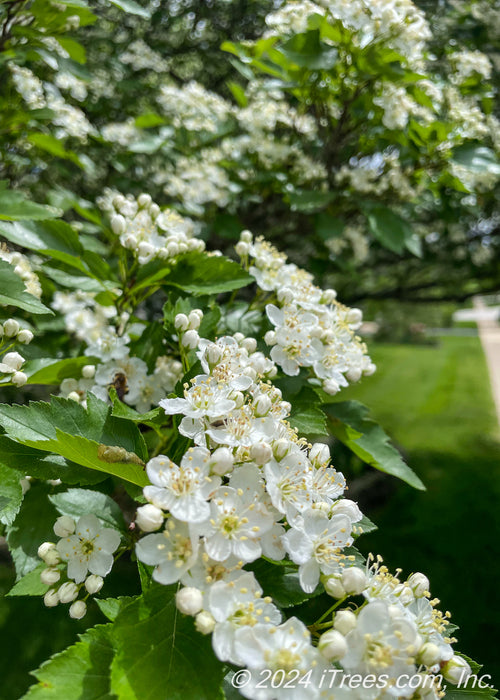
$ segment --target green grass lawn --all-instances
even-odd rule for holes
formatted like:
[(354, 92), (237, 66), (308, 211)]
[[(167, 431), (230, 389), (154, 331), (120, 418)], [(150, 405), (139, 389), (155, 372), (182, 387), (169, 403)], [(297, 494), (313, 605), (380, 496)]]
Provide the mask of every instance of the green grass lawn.
[(365, 553), (370, 550), (381, 553), (390, 567), (402, 566), (406, 574), (419, 569), (430, 575), (432, 594), (442, 600), (442, 608), (452, 610), (454, 622), (458, 625), (459, 649), (486, 665), (483, 671), (500, 681), (500, 669), (496, 643), (500, 618), (498, 599), (500, 564), (500, 439), (486, 366), (479, 340), (473, 337), (447, 337), (440, 340), (438, 346), (376, 345), (371, 347), (372, 355), (379, 369), (375, 375), (342, 392), (342, 399), (357, 399), (370, 406), (373, 415), (403, 450), (410, 465), (427, 486), (427, 492), (418, 492), (400, 483), (385, 505), (369, 513), (381, 530), (366, 536), (359, 543)]

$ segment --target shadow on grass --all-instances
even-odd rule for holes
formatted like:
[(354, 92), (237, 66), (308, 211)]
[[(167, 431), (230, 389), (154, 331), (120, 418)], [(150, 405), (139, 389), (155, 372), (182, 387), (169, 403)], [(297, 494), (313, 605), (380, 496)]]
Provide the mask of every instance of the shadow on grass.
[(428, 491), (420, 493), (399, 482), (386, 504), (371, 508), (368, 502), (366, 512), (381, 529), (360, 539), (359, 545), (363, 552), (373, 551), (381, 554), (390, 568), (402, 567), (405, 576), (418, 569), (429, 575), (432, 595), (441, 599), (440, 609), (453, 611), (452, 621), (461, 628), (454, 634), (458, 639), (457, 648), (484, 665), (483, 672), (491, 674), (498, 687), (500, 668), (496, 641), (500, 624), (500, 609), (498, 605), (498, 594), (500, 575), (500, 530), (499, 513), (500, 491), (500, 454), (496, 443), (478, 438), (476, 458), (471, 449), (461, 459), (454, 455), (432, 451), (412, 451), (409, 464), (423, 479)]

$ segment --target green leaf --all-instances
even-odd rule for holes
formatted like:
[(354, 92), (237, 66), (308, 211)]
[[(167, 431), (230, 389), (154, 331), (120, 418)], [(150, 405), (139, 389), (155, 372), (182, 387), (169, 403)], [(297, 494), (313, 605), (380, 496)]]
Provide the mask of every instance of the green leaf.
[(0, 464), (0, 522), (6, 525), (11, 525), (20, 509), (23, 498), (23, 494), (20, 481), (21, 475), (15, 470), (5, 465), (2, 460)]
[(366, 214), (371, 232), (376, 239), (385, 247), (396, 253), (401, 253), (406, 245), (414, 254), (420, 255), (419, 240), (415, 237), (409, 224), (397, 214), (387, 207), (375, 205), (377, 206), (366, 207)]
[(93, 358), (86, 356), (59, 360), (51, 358), (39, 358), (28, 361), (23, 367), (23, 371), (28, 375), (28, 384), (54, 385), (58, 385), (66, 378), (80, 377), (83, 366), (91, 364)]
[(320, 402), (316, 393), (311, 388), (305, 387), (292, 399), (292, 410), (288, 420), (292, 426), (298, 429), (300, 433), (307, 435), (328, 435), (325, 415), (320, 407)]
[(326, 207), (336, 196), (334, 192), (309, 191), (305, 190), (297, 190), (294, 192), (289, 194), (288, 198), (292, 211), (296, 211), (308, 214), (320, 211)]
[(111, 700), (109, 669), (113, 658), (113, 647), (111, 635), (112, 624), (95, 626), (80, 636), (80, 641), (52, 657), (33, 673), (39, 682), (30, 688), (21, 700), (68, 700), (72, 698), (80, 700)]
[(338, 57), (338, 53), (336, 49), (321, 43), (319, 30), (313, 30), (306, 33), (296, 35), (287, 41), (279, 50), (283, 54), (297, 65), (312, 70), (329, 70), (336, 64)]
[(38, 548), (43, 541), (53, 541), (54, 537), (53, 526), (58, 516), (57, 512), (48, 499), (48, 495), (52, 487), (42, 483), (35, 483), (26, 493), (19, 513), (13, 524), (7, 528), (7, 540), (10, 552), (14, 561), (18, 580), (39, 565), (40, 561), (37, 555)]
[(170, 700), (220, 700), (220, 690), (223, 674), (223, 665), (214, 655), (209, 638), (196, 633), (192, 618), (184, 616), (177, 610), (174, 597), (177, 586), (154, 586), (135, 602), (127, 606), (118, 616), (114, 624), (113, 635), (116, 645), (116, 652), (111, 671), (111, 689), (122, 700), (156, 700), (160, 697)]
[(62, 483), (84, 485), (97, 483), (106, 479), (106, 474), (84, 469), (79, 465), (70, 462), (58, 455), (49, 455), (45, 452), (20, 444), (9, 439), (5, 436), (0, 436), (0, 451), (3, 460), (9, 467), (18, 471), (20, 479), (26, 475), (26, 467), (29, 463), (29, 472), (31, 476), (45, 480), (52, 479), (61, 479)]
[(147, 450), (142, 435), (135, 424), (110, 416), (110, 407), (89, 392), (87, 402), (87, 409), (75, 402), (61, 397), (51, 397), (50, 403), (42, 402), (31, 402), (27, 405), (0, 405), (0, 424), (11, 439), (36, 449), (55, 453), (80, 465), (116, 476), (143, 487), (148, 481), (140, 460), (147, 457)]
[(73, 256), (81, 255), (83, 251), (78, 235), (70, 225), (63, 221), (45, 221), (47, 222), (0, 223), (0, 233), (10, 241), (20, 246), (37, 252), (46, 253), (52, 250), (60, 251)]
[(162, 261), (153, 261), (141, 269), (137, 276), (138, 282), (132, 291), (137, 291), (145, 287), (157, 285), (161, 282), (165, 285), (172, 286), (196, 295), (215, 294), (235, 290), (253, 283), (254, 279), (237, 263), (223, 256), (211, 256), (205, 253), (192, 252), (178, 257), (176, 261), (168, 266)]
[[(84, 169), (84, 165), (76, 153), (66, 149), (61, 141), (49, 134), (37, 133), (29, 134), (28, 140), (33, 144), (42, 150), (56, 157), (71, 161), (79, 167)], [(53, 217), (16, 217), (19, 218), (55, 218)]]
[(82, 516), (88, 514), (95, 514), (103, 523), (112, 528), (125, 531), (126, 527), (122, 511), (114, 500), (102, 492), (78, 488), (74, 488), (64, 492), (49, 496), (50, 501), (53, 503), (60, 514), (70, 516), (76, 520)]
[(299, 604), (323, 592), (323, 586), (318, 586), (315, 592), (311, 594), (305, 593), (300, 585), (298, 571), (298, 566), (291, 564), (282, 565), (281, 561), (277, 565), (260, 558), (259, 560), (245, 567), (253, 571), (258, 581), (262, 587), (265, 595), (269, 595), (273, 598), (273, 602), (281, 608), (288, 608)]
[(112, 415), (119, 418), (130, 420), (136, 423), (148, 424), (162, 414), (162, 411), (159, 407), (151, 410), (147, 413), (141, 414), (131, 407), (119, 400), (115, 388), (111, 386), (110, 391), (110, 397), (112, 401)]
[(334, 403), (324, 404), (322, 408), (330, 418), (331, 433), (336, 437), (365, 462), (379, 471), (396, 476), (415, 488), (421, 490), (425, 490), (425, 486), (420, 479), (403, 460), (397, 449), (390, 444), (388, 436), (378, 424), (368, 417), (369, 409), (358, 401), (347, 401)]
[(43, 561), (34, 569), (21, 578), (6, 595), (9, 596), (44, 596), (50, 586), (42, 583), (40, 576), (41, 572), (46, 569), (46, 565)]
[(42, 205), (32, 202), (25, 197), (21, 192), (5, 189), (0, 189), (0, 220), (12, 221), (19, 220), (30, 220), (52, 219), (61, 216), (62, 212), (55, 208)]
[(165, 118), (153, 112), (148, 112), (150, 113), (143, 114), (136, 118), (134, 123), (137, 128), (142, 128), (144, 129), (164, 125), (166, 122)]
[(78, 63), (83, 64), (86, 62), (86, 52), (84, 47), (80, 43), (73, 39), (65, 36), (58, 36), (57, 39), (58, 42), (64, 50), (68, 53), (70, 58)]
[(130, 14), (134, 14), (146, 19), (150, 19), (150, 14), (148, 10), (144, 8), (133, 0), (110, 0), (112, 4), (126, 12)]
[(38, 298), (27, 292), (23, 281), (14, 271), (14, 267), (4, 260), (0, 260), (0, 305), (11, 306), (15, 306), (33, 314), (50, 314), (54, 315), (52, 310), (41, 303)]
[(484, 146), (477, 146), (466, 144), (455, 149), (452, 160), (457, 163), (464, 166), (473, 171), (480, 173), (485, 172), (500, 175), (500, 163), (495, 154), (492, 150)]
[(95, 601), (103, 614), (111, 621), (113, 622), (121, 611), (128, 605), (136, 600), (138, 596), (121, 596), (117, 598), (97, 599), (96, 597)]

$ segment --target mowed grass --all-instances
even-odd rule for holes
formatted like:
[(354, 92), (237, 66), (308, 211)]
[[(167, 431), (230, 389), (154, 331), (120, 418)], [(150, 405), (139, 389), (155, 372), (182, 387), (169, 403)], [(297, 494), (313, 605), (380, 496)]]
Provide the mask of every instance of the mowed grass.
[(370, 550), (382, 554), (389, 567), (401, 566), (406, 574), (419, 569), (430, 576), (432, 595), (441, 598), (441, 608), (452, 610), (454, 622), (461, 628), (456, 634), (459, 640), (458, 648), (484, 664), (484, 671), (500, 681), (497, 638), (500, 619), (498, 596), (500, 585), (500, 438), (485, 360), (478, 337), (447, 337), (439, 340), (438, 346), (372, 345), (371, 354), (378, 367), (377, 374), (342, 392), (342, 398), (360, 400), (371, 408), (373, 417), (383, 426), (404, 453), (408, 463), (426, 484), (427, 492), (418, 492), (400, 483), (385, 504), (368, 513), (379, 526), (380, 530), (361, 539), (359, 544), (365, 553)]

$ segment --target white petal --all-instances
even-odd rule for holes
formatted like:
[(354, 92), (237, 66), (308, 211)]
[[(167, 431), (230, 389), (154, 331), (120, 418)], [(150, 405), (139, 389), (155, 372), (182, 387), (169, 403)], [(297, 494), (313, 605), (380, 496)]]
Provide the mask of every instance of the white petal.
[(91, 573), (96, 574), (104, 578), (111, 570), (114, 560), (112, 555), (105, 552), (94, 552), (89, 559), (88, 568)]
[(310, 561), (304, 564), (299, 567), (299, 578), (302, 589), (307, 593), (312, 593), (318, 584), (320, 575), (320, 568), (318, 563), (313, 558)]
[(177, 414), (186, 412), (189, 406), (188, 401), (182, 398), (175, 398), (173, 399), (165, 399), (159, 402), (159, 406), (162, 407), (167, 415)]

